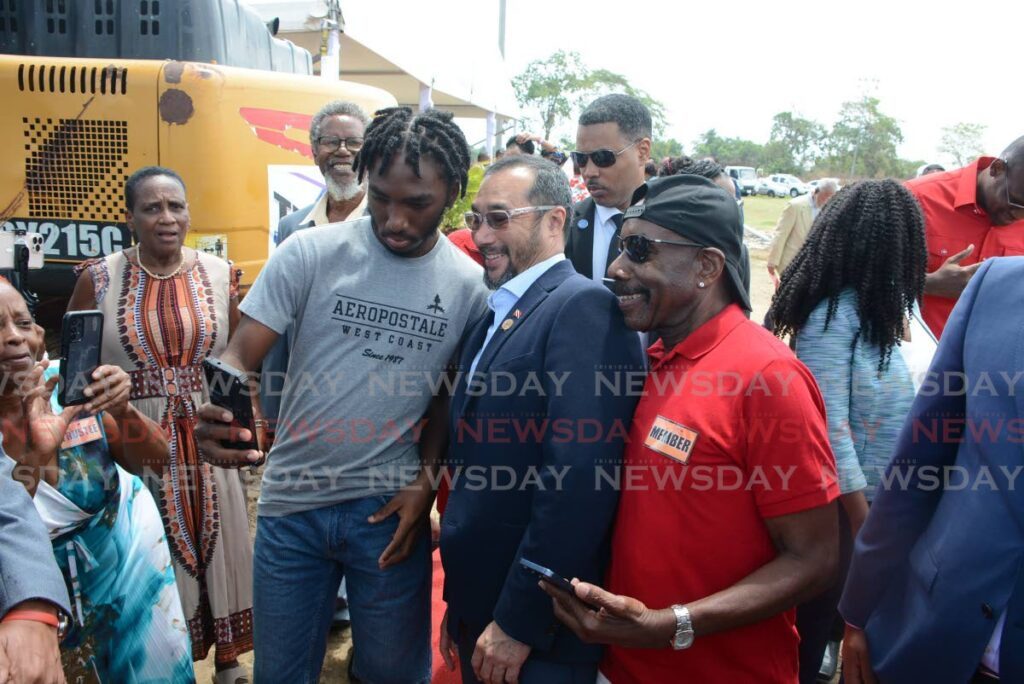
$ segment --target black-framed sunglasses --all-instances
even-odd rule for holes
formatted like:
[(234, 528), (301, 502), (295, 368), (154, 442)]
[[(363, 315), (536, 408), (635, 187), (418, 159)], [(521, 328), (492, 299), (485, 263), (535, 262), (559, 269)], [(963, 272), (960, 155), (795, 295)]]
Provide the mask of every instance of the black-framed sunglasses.
[(1024, 210), (1024, 203), (1019, 203), (1012, 200), (1010, 196), (1010, 189), (1011, 181), (1009, 173), (1010, 173), (1010, 166), (1007, 160), (1001, 159), (1004, 165), (1004, 185), (1006, 200), (1009, 207), (1020, 210)]
[(571, 154), (573, 161), (580, 169), (584, 168), (589, 160), (593, 162), (595, 166), (602, 168), (606, 168), (615, 164), (618, 156), (641, 141), (637, 140), (618, 151), (614, 151), (609, 149), (600, 149), (589, 153), (574, 151)]
[(554, 205), (543, 205), (518, 208), (510, 210), (493, 210), (481, 213), (470, 211), (464, 213), (464, 219), (467, 226), (473, 231), (477, 231), (485, 222), (494, 230), (501, 230), (507, 227), (512, 218), (520, 215), (548, 211), (558, 207)]
[(358, 152), (362, 147), (364, 143), (364, 139), (359, 137), (341, 137), (327, 135), (329, 136), (321, 136), (316, 139), (317, 147), (328, 152), (333, 152), (339, 149), (343, 144), (349, 152), (354, 153)]
[(651, 248), (651, 244), (664, 244), (678, 246), (694, 247), (703, 249), (706, 246), (695, 242), (685, 241), (672, 241), (650, 238), (641, 234), (632, 234), (634, 235), (623, 236), (619, 238), (619, 249), (620, 253), (625, 253), (630, 260), (636, 263), (644, 263), (650, 258)]

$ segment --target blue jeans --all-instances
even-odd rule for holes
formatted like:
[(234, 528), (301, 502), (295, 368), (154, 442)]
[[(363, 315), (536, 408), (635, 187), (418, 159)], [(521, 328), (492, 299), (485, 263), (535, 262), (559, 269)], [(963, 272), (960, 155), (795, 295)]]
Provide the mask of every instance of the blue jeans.
[(431, 678), (430, 617), (431, 564), (428, 532), (421, 532), (408, 559), (383, 571), (377, 561), (397, 529), (397, 514), (378, 524), (369, 524), (366, 519), (388, 501), (388, 496), (372, 496), (319, 509), (278, 517), (259, 516), (254, 553), (254, 618), (255, 684), (302, 683), (315, 684), (319, 679), (340, 579), (346, 576), (355, 656), (352, 672), (365, 684), (426, 684)]

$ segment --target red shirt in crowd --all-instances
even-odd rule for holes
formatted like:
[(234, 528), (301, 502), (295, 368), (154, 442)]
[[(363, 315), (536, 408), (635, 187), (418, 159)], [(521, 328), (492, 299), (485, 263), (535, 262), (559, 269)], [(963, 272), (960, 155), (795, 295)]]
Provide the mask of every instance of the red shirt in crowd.
[[(660, 340), (650, 349), (652, 365), (635, 413), (624, 458), (621, 498), (614, 529), (607, 590), (635, 598), (656, 609), (695, 601), (730, 587), (778, 556), (764, 520), (825, 505), (839, 496), (835, 464), (829, 445), (823, 400), (811, 373), (786, 346), (760, 326), (748, 320), (738, 306), (732, 304), (667, 353)], [(704, 684), (750, 682), (795, 684), (798, 674), (798, 640), (793, 609), (755, 624), (697, 638), (689, 650), (608, 648), (600, 671), (614, 684), (648, 684), (652, 682), (697, 682)]]
[[(932, 174), (908, 181), (906, 185), (917, 198), (923, 209), (928, 253), (927, 272), (934, 272), (950, 257), (974, 244), (974, 251), (960, 262), (960, 266), (968, 266), (990, 257), (1024, 255), (1024, 220), (1001, 226), (994, 226), (985, 210), (977, 203), (977, 179), (979, 171), (986, 169), (995, 159), (991, 157), (982, 157), (968, 166), (943, 173)], [(925, 294), (922, 303), (922, 316), (934, 334), (939, 338), (957, 299)]]
[(463, 228), (450, 233), (446, 236), (453, 244), (479, 264), (483, 266), (483, 256), (475, 244), (472, 237), (472, 231), (468, 228)]

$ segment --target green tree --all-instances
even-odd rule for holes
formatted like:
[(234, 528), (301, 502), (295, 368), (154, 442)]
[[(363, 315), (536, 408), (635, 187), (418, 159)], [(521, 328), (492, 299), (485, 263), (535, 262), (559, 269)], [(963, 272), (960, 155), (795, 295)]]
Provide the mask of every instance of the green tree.
[(694, 153), (690, 156), (695, 158), (714, 157), (721, 165), (740, 165), (757, 167), (761, 166), (764, 158), (764, 146), (749, 140), (738, 138), (727, 138), (719, 136), (715, 129), (709, 129), (697, 137), (693, 144)]
[(683, 154), (683, 147), (681, 142), (672, 138), (666, 139), (658, 139), (652, 142), (651, 153), (651, 158), (656, 162), (660, 162), (660, 160), (666, 157), (676, 157)]
[(859, 177), (878, 178), (899, 175), (901, 170), (896, 148), (904, 139), (897, 120), (880, 111), (878, 98), (865, 96), (859, 100), (846, 102), (842, 105), (838, 119), (832, 129), (827, 145), (828, 158), (825, 166), (838, 175), (851, 178)]
[(792, 112), (780, 112), (774, 116), (769, 143), (776, 146), (769, 156), (771, 163), (766, 159), (765, 166), (777, 172), (784, 173), (802, 174), (812, 166), (820, 153), (820, 146), (827, 135), (825, 127), (816, 121), (804, 118)]
[(442, 232), (447, 233), (465, 227), (464, 214), (471, 210), (472, 203), (479, 190), (485, 171), (483, 165), (475, 164), (469, 170), (467, 176), (467, 190), (464, 196), (457, 198), (455, 202), (445, 213), (442, 219)]
[(579, 98), (590, 89), (589, 73), (578, 53), (559, 50), (545, 60), (535, 60), (529, 63), (524, 71), (513, 79), (513, 84), (520, 107), (530, 110), (538, 116), (546, 139), (551, 136), (551, 132), (559, 122), (570, 117)]
[(953, 158), (957, 166), (963, 166), (970, 162), (977, 157), (982, 155), (984, 150), (982, 139), (987, 126), (983, 124), (960, 122), (951, 126), (943, 127), (938, 151)]
[(530, 62), (521, 74), (512, 79), (519, 105), (539, 118), (545, 138), (550, 138), (553, 129), (561, 123), (571, 118), (575, 112), (597, 96), (617, 92), (631, 95), (642, 101), (651, 111), (655, 137), (660, 137), (666, 126), (667, 118), (663, 104), (644, 91), (633, 87), (625, 76), (603, 69), (591, 71), (584, 64), (578, 53), (559, 50), (546, 59)]

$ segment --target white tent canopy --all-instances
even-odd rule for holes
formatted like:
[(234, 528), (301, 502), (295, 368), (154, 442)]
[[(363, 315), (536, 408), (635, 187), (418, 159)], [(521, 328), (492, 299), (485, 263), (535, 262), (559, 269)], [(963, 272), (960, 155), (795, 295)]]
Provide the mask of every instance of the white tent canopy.
[[(342, 79), (379, 87), (393, 94), (400, 104), (416, 107), (420, 103), (423, 86), (429, 87), (434, 106), (450, 111), (460, 117), (485, 117), (491, 112), (503, 118), (519, 118), (519, 109), (505, 64), (495, 41), (483, 39), (490, 31), (482, 30), (479, 35), (462, 35), (446, 28), (451, 25), (436, 10), (437, 4), (418, 1), (384, 0), (340, 0), (345, 23), (341, 42), (340, 75)], [(318, 55), (321, 43), (320, 18), (327, 12), (321, 0), (247, 0), (265, 20), (280, 18), (279, 35)], [(467, 12), (479, 7), (479, 2), (465, 4)]]

